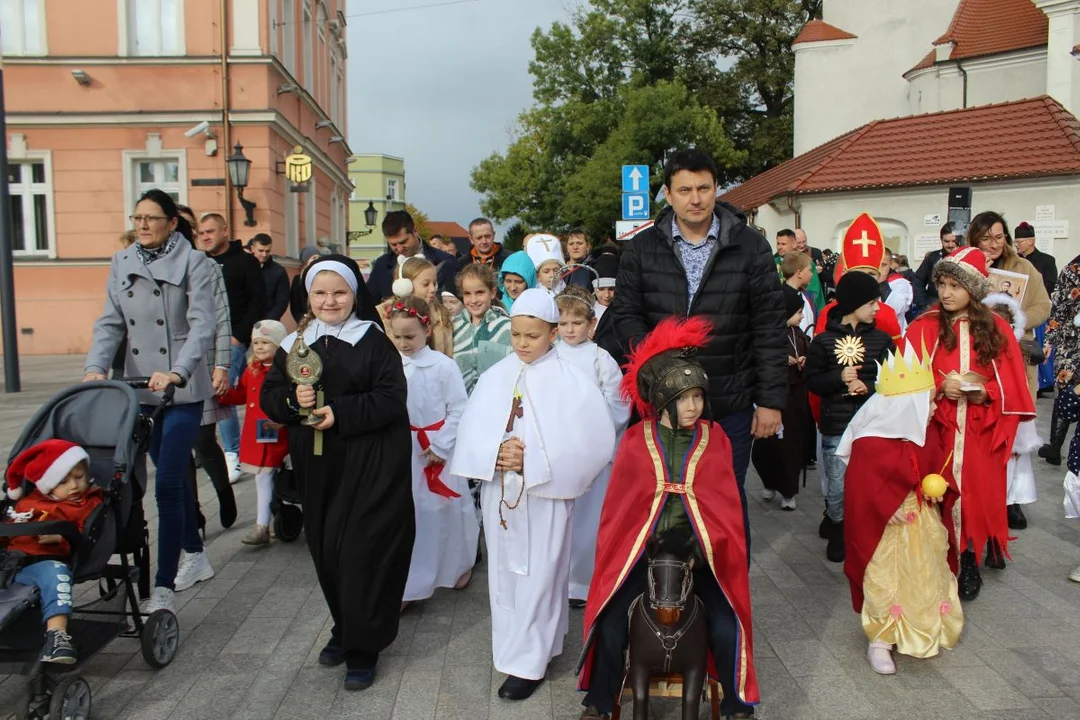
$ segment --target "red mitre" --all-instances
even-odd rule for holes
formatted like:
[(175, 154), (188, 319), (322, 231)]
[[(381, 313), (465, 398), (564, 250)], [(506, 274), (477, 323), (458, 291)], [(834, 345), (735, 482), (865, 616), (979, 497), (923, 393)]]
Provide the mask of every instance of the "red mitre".
[(880, 229), (873, 217), (866, 213), (862, 213), (851, 223), (843, 238), (842, 258), (844, 267), (848, 270), (863, 269), (870, 269), (877, 273), (884, 258), (885, 248), (884, 240)]

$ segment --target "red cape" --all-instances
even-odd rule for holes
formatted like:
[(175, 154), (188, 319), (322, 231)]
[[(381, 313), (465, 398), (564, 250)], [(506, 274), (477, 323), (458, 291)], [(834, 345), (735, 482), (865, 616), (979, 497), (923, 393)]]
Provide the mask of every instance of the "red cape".
[[(866, 568), (877, 548), (889, 520), (913, 489), (922, 499), (921, 480), (926, 474), (941, 472), (941, 466), (932, 466), (941, 454), (934, 435), (928, 432), (924, 448), (906, 440), (874, 437), (861, 438), (854, 441), (845, 476), (844, 501), (845, 512), (844, 521), (845, 556), (844, 571), (849, 581), (854, 612), (861, 612), (863, 601), (863, 582)], [(955, 567), (955, 557), (950, 557), (950, 564)]]
[[(947, 493), (943, 506), (950, 530), (950, 542), (965, 548), (970, 542), (979, 557), (988, 539), (996, 539), (1007, 556), (1009, 538), (1006, 512), (1007, 490), (1007, 465), (1019, 423), (1034, 418), (1034, 406), (1028, 386), (1024, 358), (1012, 329), (1006, 321), (995, 315), (995, 323), (1006, 344), (1005, 348), (989, 366), (979, 366), (974, 348), (970, 350), (969, 370), (985, 378), (989, 405), (968, 405), (961, 420), (958, 402), (939, 397), (928, 431), (928, 437), (935, 435), (941, 449), (940, 467), (949, 462), (943, 473), (953, 492)], [(936, 306), (919, 317), (908, 327), (907, 340), (920, 355), (925, 351), (929, 356), (938, 388), (949, 373), (960, 372), (959, 321), (953, 322), (959, 345), (951, 351), (939, 346), (940, 312)], [(953, 512), (960, 500), (960, 513)]]
[[(732, 467), (731, 444), (719, 425), (701, 421), (683, 463), (683, 484), (670, 483), (655, 420), (650, 419), (628, 428), (618, 448), (603, 508), (598, 535), (595, 568), (585, 610), (585, 648), (579, 670), (579, 688), (587, 691), (593, 662), (592, 636), (597, 618), (640, 558), (669, 494), (681, 495), (695, 533), (713, 573), (735, 613), (739, 625), (734, 684), (742, 702), (755, 705), (760, 700), (753, 660), (752, 623), (745, 534), (740, 498)], [(715, 667), (710, 660), (710, 671), (715, 677)]]
[[(883, 302), (879, 302), (879, 309), (875, 319), (875, 326), (879, 329), (887, 332), (892, 339), (898, 351), (902, 353), (904, 348), (904, 336), (894, 309), (890, 306)], [(815, 327), (815, 337), (826, 330), (828, 314), (837, 304), (835, 300), (827, 305), (819, 315)], [(808, 393), (808, 398), (812, 415), (816, 423), (820, 418), (820, 398), (812, 393)]]

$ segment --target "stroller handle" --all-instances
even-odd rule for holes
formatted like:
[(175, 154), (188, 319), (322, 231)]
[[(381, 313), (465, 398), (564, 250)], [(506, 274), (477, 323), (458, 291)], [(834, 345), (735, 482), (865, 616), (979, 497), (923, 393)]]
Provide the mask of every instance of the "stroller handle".
[[(148, 389), (150, 377), (125, 377), (123, 378), (116, 378), (117, 381), (125, 384), (134, 389)], [(170, 384), (163, 392), (163, 401), (171, 402), (177, 388), (182, 388), (187, 384), (185, 379), (181, 377), (181, 384)]]

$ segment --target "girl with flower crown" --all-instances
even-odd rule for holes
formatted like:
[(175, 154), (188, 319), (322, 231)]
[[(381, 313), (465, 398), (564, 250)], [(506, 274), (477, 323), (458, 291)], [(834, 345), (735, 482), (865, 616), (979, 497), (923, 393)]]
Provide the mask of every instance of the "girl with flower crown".
[(964, 600), (975, 600), (982, 587), (977, 554), (990, 542), (1008, 555), (1007, 492), (1006, 469), (1020, 422), (1034, 418), (1034, 404), (1028, 387), (1023, 354), (1009, 324), (981, 303), (990, 291), (985, 255), (975, 247), (963, 247), (940, 261), (934, 268), (933, 277), (940, 302), (909, 325), (905, 340), (933, 367), (938, 401), (927, 432), (942, 446), (942, 473), (951, 487), (943, 503), (951, 545), (959, 554), (959, 597)]
[(468, 398), (461, 373), (454, 361), (432, 348), (432, 325), (431, 306), (417, 296), (407, 296), (391, 303), (383, 316), (388, 335), (401, 355), (408, 387), (408, 408), (413, 440), (411, 457), (413, 498), (417, 528), (403, 604), (430, 598), (438, 587), (461, 589), (468, 584), (476, 556), (479, 527), (465, 478), (450, 475), (445, 466), (455, 446), (459, 421)]

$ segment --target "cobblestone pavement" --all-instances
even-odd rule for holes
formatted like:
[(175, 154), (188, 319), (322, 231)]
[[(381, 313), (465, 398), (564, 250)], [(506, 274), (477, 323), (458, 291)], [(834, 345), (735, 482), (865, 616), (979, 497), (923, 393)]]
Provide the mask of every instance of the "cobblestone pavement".
[[(398, 639), (380, 660), (376, 685), (364, 693), (341, 691), (342, 670), (318, 667), (316, 657), (329, 632), (328, 618), (304, 544), (277, 543), (266, 549), (248, 549), (239, 543), (254, 517), (254, 482), (249, 478), (235, 486), (242, 515), (234, 528), (223, 532), (213, 519), (208, 525), (208, 548), (217, 577), (176, 596), (183, 641), (176, 661), (163, 671), (149, 670), (132, 640), (118, 640), (82, 667), (94, 691), (94, 719), (279, 718), (285, 720), (346, 718), (572, 720), (581, 712), (572, 671), (580, 645), (581, 611), (574, 611), (566, 652), (552, 663), (546, 683), (526, 702), (511, 705), (494, 696), (502, 677), (492, 670), (485, 570), (480, 566), (471, 585), (462, 592), (444, 591), (404, 614)], [(816, 531), (822, 503), (815, 472), (792, 514), (760, 501), (760, 481), (748, 479), (753, 549), (752, 584), (757, 665), (763, 700), (756, 716), (767, 719), (885, 718), (966, 720), (1080, 718), (1080, 584), (1068, 582), (1065, 574), (1080, 562), (1080, 523), (1063, 520), (1061, 472), (1038, 460), (1040, 501), (1026, 510), (1031, 523), (1013, 547), (1013, 561), (1005, 571), (983, 571), (987, 583), (979, 599), (965, 606), (967, 624), (959, 647), (929, 661), (898, 658), (898, 676), (876, 677), (864, 659), (865, 644), (840, 565), (828, 563)], [(29, 413), (80, 371), (81, 358), (26, 358), (23, 363), (24, 393), (0, 399), (0, 450), (5, 457)], [(20, 678), (0, 678), (0, 710), (10, 707)], [(653, 701), (653, 718), (672, 719), (679, 715), (672, 701)], [(201, 494), (208, 517), (216, 515), (212, 490), (204, 476)], [(1040, 427), (1045, 436), (1051, 401), (1039, 401)], [(146, 507), (153, 525), (155, 513), (152, 502)]]

